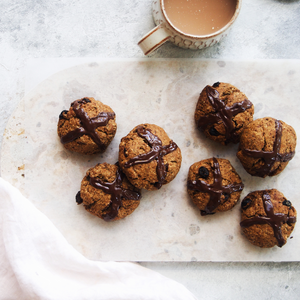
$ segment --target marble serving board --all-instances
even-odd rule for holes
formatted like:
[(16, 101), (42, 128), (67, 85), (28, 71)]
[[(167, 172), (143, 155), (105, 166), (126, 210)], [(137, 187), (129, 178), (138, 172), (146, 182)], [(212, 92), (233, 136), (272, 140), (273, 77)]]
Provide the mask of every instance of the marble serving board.
[[(205, 138), (196, 128), (193, 118), (196, 103), (200, 92), (207, 85), (219, 81), (231, 83), (241, 89), (255, 105), (254, 119), (269, 116), (282, 120), (293, 126), (299, 135), (300, 95), (300, 61), (291, 60), (257, 61), (230, 61), (179, 59), (174, 60), (145, 59), (112, 61), (92, 60), (65, 68), (62, 60), (55, 63), (61, 71), (54, 73), (53, 64), (35, 64), (27, 73), (31, 86), (38, 83), (22, 100), (9, 120), (3, 139), (1, 158), (1, 176), (17, 187), (41, 211), (46, 215), (76, 249), (89, 259), (124, 261), (300, 261), (300, 231), (298, 223), (291, 237), (283, 248), (262, 249), (252, 246), (240, 232), (240, 202), (231, 211), (203, 217), (188, 197), (186, 183), (189, 166), (197, 161), (215, 156), (229, 159), (240, 175), (245, 185), (241, 199), (254, 190), (278, 188), (300, 212), (298, 185), (300, 181), (298, 147), (294, 158), (279, 176), (264, 179), (253, 177), (246, 173), (236, 157), (237, 145), (222, 146)], [(120, 139), (135, 126), (142, 123), (154, 123), (162, 127), (181, 149), (183, 157), (181, 170), (174, 180), (157, 191), (143, 191), (140, 205), (134, 213), (122, 220), (107, 223), (85, 211), (84, 206), (76, 204), (75, 197), (87, 169), (101, 162), (116, 163)], [(69, 108), (71, 102), (84, 96), (93, 97), (111, 106), (116, 113), (118, 129), (115, 138), (104, 154), (92, 156), (84, 156), (65, 150), (59, 140), (56, 129), (60, 112)]]

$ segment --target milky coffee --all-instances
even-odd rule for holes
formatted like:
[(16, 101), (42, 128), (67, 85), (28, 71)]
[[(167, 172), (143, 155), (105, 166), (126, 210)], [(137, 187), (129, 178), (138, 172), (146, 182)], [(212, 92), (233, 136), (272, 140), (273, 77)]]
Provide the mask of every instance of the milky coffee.
[(174, 27), (186, 34), (201, 36), (211, 34), (219, 30), (229, 23), (235, 12), (237, 4), (237, 0), (164, 0), (165, 11), (168, 18)]

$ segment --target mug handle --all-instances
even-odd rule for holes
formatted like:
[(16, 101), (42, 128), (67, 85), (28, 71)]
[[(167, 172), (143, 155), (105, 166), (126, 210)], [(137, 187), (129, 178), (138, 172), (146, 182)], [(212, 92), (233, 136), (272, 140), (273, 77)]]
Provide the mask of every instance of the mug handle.
[(138, 46), (141, 48), (145, 55), (147, 55), (151, 53), (171, 38), (171, 35), (165, 27), (161, 24), (160, 24), (153, 29), (148, 33), (138, 42)]

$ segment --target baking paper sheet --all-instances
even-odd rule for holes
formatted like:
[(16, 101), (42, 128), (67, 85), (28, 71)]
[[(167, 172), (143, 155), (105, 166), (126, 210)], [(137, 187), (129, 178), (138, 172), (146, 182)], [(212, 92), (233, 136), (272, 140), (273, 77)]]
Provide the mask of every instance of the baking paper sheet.
[[(245, 93), (255, 106), (254, 119), (269, 116), (282, 120), (291, 125), (299, 132), (300, 62), (296, 60), (238, 61), (197, 60), (191, 59), (162, 60), (156, 59), (105, 61), (93, 60), (55, 72), (65, 66), (72, 65), (69, 60), (59, 59), (55, 61), (40, 61), (28, 68), (27, 87), (31, 88), (38, 83), (22, 100), (11, 117), (4, 135), (1, 157), (1, 175), (21, 190), (59, 229), (71, 245), (88, 258), (100, 260), (135, 261), (300, 261), (300, 232), (298, 224), (284, 248), (261, 249), (250, 244), (240, 232), (240, 201), (231, 211), (203, 217), (189, 199), (186, 189), (186, 183), (189, 166), (197, 161), (215, 156), (229, 159), (241, 177), (245, 186), (241, 199), (254, 190), (277, 188), (300, 210), (300, 201), (298, 195), (298, 184), (300, 180), (298, 147), (294, 158), (279, 176), (264, 179), (253, 177), (246, 173), (236, 157), (237, 145), (222, 146), (206, 138), (196, 129), (193, 117), (196, 103), (200, 92), (207, 85), (219, 81), (231, 83)], [(175, 141), (181, 149), (183, 157), (181, 170), (174, 180), (157, 191), (143, 191), (141, 203), (134, 213), (122, 220), (108, 223), (88, 213), (83, 206), (76, 204), (75, 197), (87, 169), (101, 162), (115, 163), (118, 158), (119, 142), (132, 128), (141, 123), (153, 123), (163, 127), (171, 139)], [(93, 97), (112, 107), (116, 113), (118, 129), (115, 138), (103, 155), (85, 156), (67, 151), (62, 146), (56, 132), (58, 117), (61, 111), (69, 108), (71, 102), (82, 97)]]

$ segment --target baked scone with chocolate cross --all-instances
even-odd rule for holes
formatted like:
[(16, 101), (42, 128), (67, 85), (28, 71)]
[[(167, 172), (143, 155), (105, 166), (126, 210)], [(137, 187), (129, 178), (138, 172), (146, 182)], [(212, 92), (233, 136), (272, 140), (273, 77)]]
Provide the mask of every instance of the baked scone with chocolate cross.
[(132, 213), (139, 205), (141, 197), (141, 193), (140, 190), (131, 185), (117, 164), (114, 165), (106, 163), (98, 164), (94, 167), (89, 169), (82, 181), (80, 190), (76, 196), (77, 205), (83, 203), (86, 210), (106, 221), (115, 221), (124, 218)]
[(284, 170), (290, 160), (294, 157), (297, 140), (295, 129), (289, 125), (282, 121), (269, 117), (265, 117), (260, 119), (257, 119), (249, 124), (244, 130), (241, 136), (238, 153), (236, 154), (245, 169), (250, 175), (261, 177), (272, 176), (277, 175)]
[(288, 238), (291, 234), (295, 226), (297, 213), (291, 202), (285, 198), (282, 193), (275, 189), (268, 190), (263, 190), (251, 192), (245, 197), (241, 203), (241, 221), (240, 225), (245, 236), (254, 245), (263, 248), (270, 248), (276, 246), (281, 247), (286, 244)]
[(92, 154), (104, 152), (113, 139), (117, 129), (116, 120), (115, 122), (116, 116), (114, 112), (110, 107), (91, 97), (87, 97), (74, 101), (71, 105), (69, 111), (65, 110), (60, 113), (57, 130), (60, 140), (66, 149), (83, 154), (91, 155)]
[(133, 185), (140, 189), (153, 190), (160, 189), (164, 185), (172, 181), (180, 170), (182, 158), (180, 149), (174, 141), (170, 139), (164, 129), (154, 124), (141, 124), (132, 129), (127, 136), (122, 138), (119, 147), (119, 163), (122, 170)]
[(187, 191), (194, 204), (199, 208), (202, 216), (230, 210), (235, 206), (239, 199), (244, 186), (240, 177), (230, 162), (226, 159), (216, 158), (214, 157), (197, 162), (190, 166), (187, 181)]
[(234, 86), (228, 83), (215, 82), (212, 86), (208, 85), (201, 92), (197, 103), (194, 117), (198, 129), (204, 132), (205, 136), (226, 146), (229, 143), (238, 143), (242, 132), (245, 126), (253, 120), (254, 108), (253, 103), (246, 97), (247, 96)]

